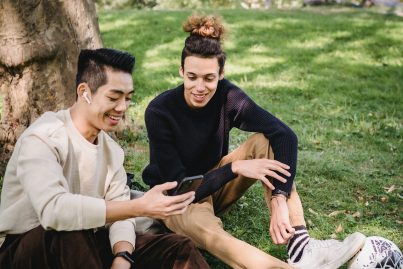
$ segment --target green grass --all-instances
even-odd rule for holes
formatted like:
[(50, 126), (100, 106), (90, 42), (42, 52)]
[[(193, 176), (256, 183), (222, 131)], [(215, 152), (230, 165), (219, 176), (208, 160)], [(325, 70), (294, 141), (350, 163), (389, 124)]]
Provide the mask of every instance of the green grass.
[[(403, 18), (361, 10), (335, 9), (324, 8), (286, 11), (261, 11), (229, 10), (219, 11), (231, 31), (225, 42), (225, 49), (227, 53), (226, 76), (244, 89), (256, 102), (291, 126), (299, 138), (299, 162), (296, 180), (303, 203), (311, 236), (324, 239), (332, 236), (341, 239), (351, 232), (360, 231), (368, 235), (379, 235), (390, 239), (403, 249), (403, 212), (402, 159), (403, 74)], [(136, 94), (129, 114), (134, 123), (136, 132), (130, 134), (131, 140), (123, 142), (127, 155), (126, 169), (135, 173), (135, 179), (141, 182), (141, 171), (148, 161), (147, 140), (143, 117), (145, 108), (150, 100), (159, 93), (180, 83), (178, 72), (181, 51), (186, 34), (181, 31), (181, 23), (192, 11), (127, 11), (99, 13), (100, 27), (105, 46), (129, 51), (135, 55), (137, 61), (134, 75)], [(261, 188), (256, 184), (233, 208), (223, 219), (225, 227), (230, 233), (282, 259), (286, 258), (285, 247), (272, 245), (268, 230), (268, 215), (262, 196)], [(231, 148), (237, 147), (248, 135), (234, 129), (231, 139)], [(228, 268), (223, 264), (206, 254), (212, 268)], [(335, 216), (328, 215), (338, 209), (344, 212)], [(341, 223), (343, 230), (336, 234), (335, 230)]]

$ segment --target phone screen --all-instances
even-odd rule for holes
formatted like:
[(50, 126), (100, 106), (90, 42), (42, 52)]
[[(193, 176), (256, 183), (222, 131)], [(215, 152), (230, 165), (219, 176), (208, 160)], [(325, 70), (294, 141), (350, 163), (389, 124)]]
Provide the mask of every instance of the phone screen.
[(186, 177), (181, 181), (175, 192), (175, 195), (177, 195), (185, 193), (191, 191), (196, 191), (202, 182), (203, 178), (203, 175), (197, 175), (199, 176)]

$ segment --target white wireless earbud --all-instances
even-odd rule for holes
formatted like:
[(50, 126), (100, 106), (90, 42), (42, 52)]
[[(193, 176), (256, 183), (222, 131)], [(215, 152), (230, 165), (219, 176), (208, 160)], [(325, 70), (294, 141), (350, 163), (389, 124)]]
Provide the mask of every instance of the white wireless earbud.
[(83, 92), (83, 97), (89, 105), (90, 103), (91, 105), (91, 101), (88, 95), (88, 92), (86, 91)]

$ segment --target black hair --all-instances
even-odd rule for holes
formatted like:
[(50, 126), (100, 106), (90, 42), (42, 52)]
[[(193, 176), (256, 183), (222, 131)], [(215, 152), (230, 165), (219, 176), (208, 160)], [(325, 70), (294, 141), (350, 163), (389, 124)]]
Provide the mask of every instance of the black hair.
[(219, 66), (219, 72), (221, 73), (223, 70), (226, 58), (225, 54), (222, 50), (220, 42), (216, 39), (207, 37), (203, 37), (198, 35), (193, 34), (188, 36), (185, 41), (185, 45), (182, 51), (181, 60), (181, 65), (183, 69), (184, 63), (186, 57), (191, 56), (196, 56), (204, 58), (217, 58)]
[(133, 71), (135, 60), (134, 56), (126, 52), (113, 49), (105, 48), (98, 49), (87, 49), (81, 50), (78, 60), (78, 64), (76, 78), (76, 89), (79, 84), (84, 82), (87, 83), (92, 92), (96, 92), (99, 87), (107, 83), (106, 68), (110, 68), (115, 71), (119, 71), (131, 74)]

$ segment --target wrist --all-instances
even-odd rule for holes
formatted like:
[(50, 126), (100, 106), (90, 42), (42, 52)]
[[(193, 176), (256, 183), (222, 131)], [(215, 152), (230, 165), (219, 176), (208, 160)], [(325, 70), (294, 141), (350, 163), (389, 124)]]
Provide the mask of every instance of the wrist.
[(134, 259), (133, 254), (127, 251), (120, 251), (122, 252), (117, 252), (114, 257), (114, 262), (118, 263), (123, 265), (124, 264), (128, 266), (130, 269), (134, 264)]
[(287, 197), (283, 194), (274, 194), (276, 195), (272, 195), (270, 200), (277, 199), (284, 199), (282, 200), (287, 201)]
[(272, 196), (276, 196), (281, 195), (286, 196), (284, 197), (289, 198), (290, 194), (290, 193), (287, 192), (279, 189), (277, 188), (272, 191)]
[(130, 200), (130, 214), (131, 218), (133, 218), (141, 216), (145, 216), (145, 213), (143, 209), (144, 208), (143, 201), (144, 200), (143, 197), (141, 197), (136, 199)]
[(238, 174), (239, 160), (237, 160), (231, 163), (231, 169), (234, 174)]
[(113, 263), (115, 266), (119, 266), (119, 268), (122, 268), (123, 266), (127, 268), (132, 268), (132, 267), (131, 263), (122, 257), (115, 257), (113, 261)]

